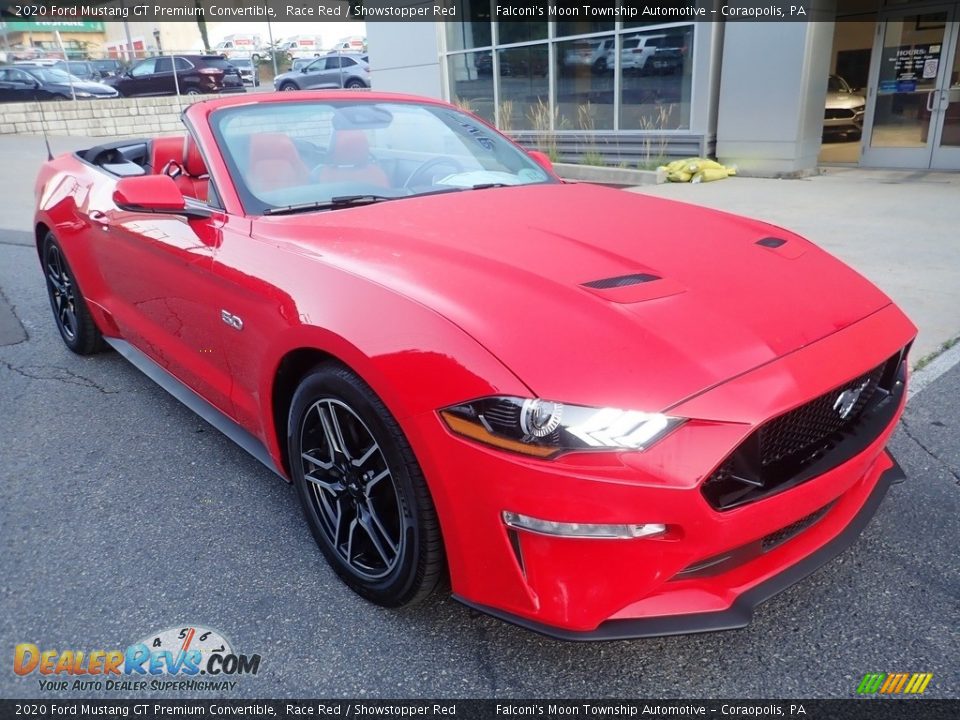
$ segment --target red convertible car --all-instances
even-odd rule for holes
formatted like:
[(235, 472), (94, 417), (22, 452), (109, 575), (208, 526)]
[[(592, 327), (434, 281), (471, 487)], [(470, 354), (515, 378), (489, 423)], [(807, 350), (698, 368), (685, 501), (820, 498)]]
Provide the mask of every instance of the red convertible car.
[(109, 345), (296, 487), (310, 529), (333, 568), (360, 596), (393, 607), (422, 599), (448, 578), (455, 598), (472, 607), (555, 637), (603, 640), (744, 627), (757, 604), (808, 574), (852, 544), (902, 470), (884, 448), (905, 402), (906, 358), (916, 328), (881, 291), (831, 256), (789, 231), (736, 216), (617, 190), (560, 181), (544, 155), (523, 150), (480, 119), (443, 102), (401, 95), (329, 91), (214, 99), (193, 104), (184, 113), (186, 136), (112, 142), (47, 162), (37, 179), (36, 243), (57, 327), (70, 350), (89, 355)]

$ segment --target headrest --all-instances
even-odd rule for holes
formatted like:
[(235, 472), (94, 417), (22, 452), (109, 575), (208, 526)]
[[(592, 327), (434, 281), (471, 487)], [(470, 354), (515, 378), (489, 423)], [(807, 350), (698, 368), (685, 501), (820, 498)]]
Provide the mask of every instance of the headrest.
[(195, 141), (189, 133), (184, 138), (182, 149), (182, 166), (186, 174), (192, 177), (203, 177), (208, 175), (208, 171)]
[(362, 130), (338, 130), (334, 136), (330, 153), (330, 164), (337, 166), (360, 166), (368, 164), (370, 157), (369, 145), (366, 135)]

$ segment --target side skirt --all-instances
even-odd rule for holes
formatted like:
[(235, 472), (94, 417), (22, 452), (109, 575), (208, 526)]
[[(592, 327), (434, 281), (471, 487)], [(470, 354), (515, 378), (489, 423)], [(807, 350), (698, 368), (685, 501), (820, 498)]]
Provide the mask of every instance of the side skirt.
[(277, 468), (263, 443), (167, 371), (145, 354), (126, 341), (116, 338), (104, 337), (105, 341), (127, 360), (176, 399), (243, 449), (274, 473), (288, 482)]

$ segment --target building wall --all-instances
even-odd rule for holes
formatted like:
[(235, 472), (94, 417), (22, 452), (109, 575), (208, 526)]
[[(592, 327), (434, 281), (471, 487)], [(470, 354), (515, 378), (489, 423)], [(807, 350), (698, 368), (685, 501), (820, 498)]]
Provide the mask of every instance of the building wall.
[(372, 22), (367, 25), (367, 37), (373, 85), (376, 90), (419, 94), (437, 98), (444, 98), (440, 56), (438, 27), (435, 23), (425, 22), (394, 23), (382, 22)]

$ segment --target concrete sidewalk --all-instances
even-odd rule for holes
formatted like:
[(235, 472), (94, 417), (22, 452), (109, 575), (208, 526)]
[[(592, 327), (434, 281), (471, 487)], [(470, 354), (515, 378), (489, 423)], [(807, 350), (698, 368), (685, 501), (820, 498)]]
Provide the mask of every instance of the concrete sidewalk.
[[(960, 174), (904, 171), (874, 171), (834, 168), (819, 176), (798, 180), (778, 180), (736, 177), (712, 183), (647, 186), (630, 190), (720, 209), (765, 220), (800, 233), (857, 269), (888, 293), (917, 324), (921, 332), (912, 354), (914, 364), (960, 333)], [(0, 198), (0, 230), (30, 232), (33, 211), (33, 180), (47, 153), (41, 136), (4, 136), (0, 138)], [(105, 142), (107, 138), (54, 137), (49, 140), (55, 155)]]
[(873, 281), (901, 306), (921, 330), (911, 355), (914, 364), (960, 333), (960, 173), (941, 173), (922, 171), (889, 171), (829, 168), (822, 175), (796, 180), (783, 180), (735, 177), (720, 181), (701, 184), (669, 184), (632, 188), (633, 191), (710, 207), (767, 221), (798, 233), (832, 253)]

